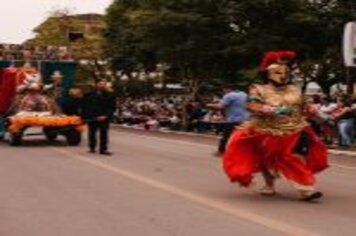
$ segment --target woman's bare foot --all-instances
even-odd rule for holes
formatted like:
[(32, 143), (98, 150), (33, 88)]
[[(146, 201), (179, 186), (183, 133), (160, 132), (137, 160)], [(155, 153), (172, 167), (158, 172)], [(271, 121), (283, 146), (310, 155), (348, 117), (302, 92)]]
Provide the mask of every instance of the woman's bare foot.
[(276, 189), (275, 191), (274, 187), (266, 186), (264, 187), (260, 190), (260, 194), (264, 196), (272, 196), (276, 195)]

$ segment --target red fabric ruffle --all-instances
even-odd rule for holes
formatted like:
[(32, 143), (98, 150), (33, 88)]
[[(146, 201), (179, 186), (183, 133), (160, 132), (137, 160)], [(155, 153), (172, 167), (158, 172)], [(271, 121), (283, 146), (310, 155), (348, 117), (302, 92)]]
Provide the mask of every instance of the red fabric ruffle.
[(0, 71), (0, 113), (5, 113), (9, 108), (16, 93), (16, 80), (17, 70), (15, 69), (3, 69), (1, 70)]
[(315, 181), (313, 174), (322, 171), (328, 167), (327, 156), (327, 148), (317, 136), (314, 132), (311, 127), (305, 127), (304, 132), (309, 136), (309, 149), (307, 155), (303, 157), (292, 152), (297, 144), (300, 137), (300, 132), (294, 134), (282, 136), (274, 136), (270, 134), (259, 132), (255, 130), (237, 129), (231, 137), (223, 159), (223, 167), (227, 175), (232, 182), (239, 182), (242, 186), (246, 186), (250, 185), (254, 175), (264, 169), (274, 170), (291, 180), (302, 185), (313, 185)]

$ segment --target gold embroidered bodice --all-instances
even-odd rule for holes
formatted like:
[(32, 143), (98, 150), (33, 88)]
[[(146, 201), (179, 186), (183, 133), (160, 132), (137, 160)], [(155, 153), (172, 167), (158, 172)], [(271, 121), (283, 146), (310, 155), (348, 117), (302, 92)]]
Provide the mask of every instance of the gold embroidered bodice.
[[(301, 130), (308, 125), (302, 113), (302, 105), (303, 103), (301, 90), (293, 85), (287, 85), (278, 87), (268, 84), (264, 85), (254, 85), (251, 89), (250, 96), (258, 99), (250, 101), (248, 106), (252, 114), (251, 119), (244, 124), (243, 127), (249, 126), (257, 130), (275, 135), (284, 135), (293, 133)], [(286, 107), (293, 111), (289, 114), (284, 114), (282, 115), (271, 112), (267, 114), (262, 112), (266, 107), (272, 109), (282, 107)]]

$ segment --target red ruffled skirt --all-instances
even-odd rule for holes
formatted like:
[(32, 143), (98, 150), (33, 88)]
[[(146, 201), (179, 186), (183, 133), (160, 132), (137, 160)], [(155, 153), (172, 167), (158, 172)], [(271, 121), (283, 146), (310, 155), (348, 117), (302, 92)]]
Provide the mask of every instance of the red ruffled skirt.
[(254, 174), (264, 170), (270, 170), (281, 174), (288, 179), (299, 184), (307, 186), (313, 185), (315, 181), (314, 174), (328, 168), (327, 155), (327, 148), (314, 132), (311, 127), (307, 127), (303, 130), (308, 137), (308, 151), (306, 155), (302, 156), (293, 152), (300, 138), (301, 132), (282, 136), (275, 136), (270, 134), (257, 131), (252, 128), (248, 129), (237, 129), (232, 135), (229, 141), (228, 147), (223, 158), (223, 166), (227, 175), (232, 182), (238, 182), (243, 186), (249, 186), (253, 178)]

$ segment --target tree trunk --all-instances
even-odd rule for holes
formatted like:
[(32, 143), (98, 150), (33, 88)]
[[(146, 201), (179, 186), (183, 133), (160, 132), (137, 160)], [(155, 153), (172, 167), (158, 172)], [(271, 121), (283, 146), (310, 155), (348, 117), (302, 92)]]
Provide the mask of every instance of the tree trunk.
[(347, 90), (347, 94), (352, 95), (353, 95), (355, 91), (354, 90), (355, 77), (356, 77), (355, 69), (351, 68), (346, 68), (346, 76)]

